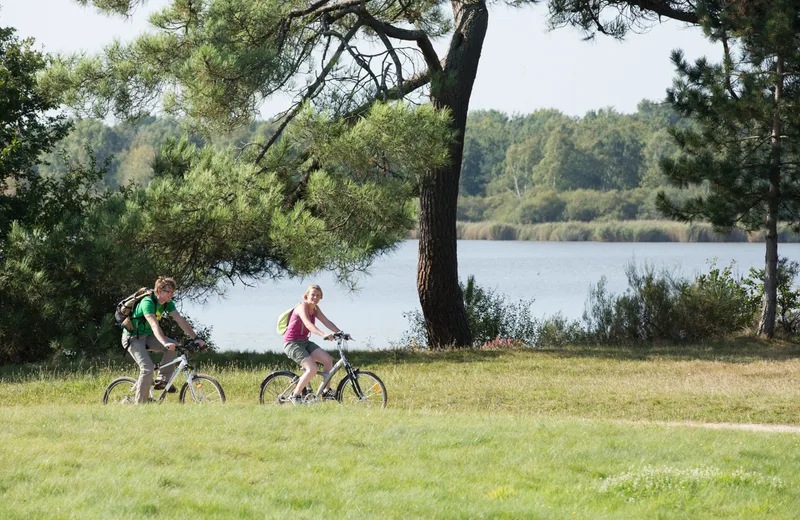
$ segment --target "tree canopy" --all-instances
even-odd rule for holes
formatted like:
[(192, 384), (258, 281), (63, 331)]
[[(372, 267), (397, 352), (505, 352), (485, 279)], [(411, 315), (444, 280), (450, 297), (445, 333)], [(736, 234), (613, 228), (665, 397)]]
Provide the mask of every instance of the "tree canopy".
[(45, 95), (38, 87), (36, 76), (48, 66), (48, 57), (33, 48), (33, 39), (22, 40), (17, 37), (13, 28), (0, 28), (0, 239), (6, 236), (13, 220), (24, 218), (30, 201), (25, 191), (35, 179), (34, 170), (40, 155), (51, 150), (57, 142), (67, 134), (70, 126), (64, 115), (51, 115), (52, 111), (58, 108), (58, 101)]

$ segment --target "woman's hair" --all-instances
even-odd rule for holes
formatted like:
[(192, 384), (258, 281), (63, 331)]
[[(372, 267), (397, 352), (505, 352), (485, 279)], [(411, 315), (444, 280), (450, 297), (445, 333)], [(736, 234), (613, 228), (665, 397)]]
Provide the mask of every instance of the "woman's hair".
[(156, 281), (155, 286), (155, 290), (160, 291), (170, 289), (174, 292), (177, 287), (176, 283), (174, 279), (170, 277), (159, 277)]
[(312, 285), (309, 285), (304, 295), (305, 296), (309, 294), (312, 290), (316, 289), (320, 294), (320, 299), (322, 298), (323, 294), (323, 292), (320, 286), (315, 284), (310, 284)]

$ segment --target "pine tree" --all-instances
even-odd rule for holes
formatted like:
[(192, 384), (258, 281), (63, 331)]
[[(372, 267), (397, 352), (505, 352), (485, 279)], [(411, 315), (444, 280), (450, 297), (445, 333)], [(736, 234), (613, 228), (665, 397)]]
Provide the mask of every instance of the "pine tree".
[(764, 296), (759, 324), (759, 334), (773, 337), (776, 312), (778, 251), (778, 221), (786, 221), (796, 226), (800, 223), (800, 113), (797, 109), (800, 97), (800, 3), (788, 0), (774, 2), (750, 1), (722, 5), (706, 4), (702, 25), (708, 37), (722, 45), (724, 52), (722, 63), (710, 63), (705, 58), (689, 64), (680, 51), (674, 51), (672, 58), (677, 70), (677, 77), (667, 99), (681, 115), (694, 118), (698, 124), (696, 128), (672, 130), (672, 134), (684, 154), (676, 159), (665, 159), (662, 164), (665, 175), (676, 186), (700, 185), (705, 187), (704, 193), (682, 202), (671, 200), (662, 192), (658, 199), (659, 207), (669, 216), (684, 221), (707, 219), (720, 231), (738, 227), (748, 231), (763, 231), (766, 242)]

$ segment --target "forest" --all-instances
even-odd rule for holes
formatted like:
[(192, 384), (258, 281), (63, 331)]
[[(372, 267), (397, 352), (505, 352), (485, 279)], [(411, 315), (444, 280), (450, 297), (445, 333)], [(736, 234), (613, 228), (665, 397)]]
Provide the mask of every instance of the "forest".
[[(655, 205), (656, 192), (660, 189), (678, 195), (678, 190), (671, 190), (658, 165), (663, 157), (677, 157), (680, 151), (668, 134), (668, 127), (691, 125), (666, 104), (642, 100), (633, 114), (624, 114), (609, 108), (590, 111), (582, 117), (569, 116), (555, 109), (539, 110), (530, 114), (507, 114), (494, 110), (472, 111), (468, 117), (461, 174), (458, 220), (466, 222), (492, 221), (519, 224), (568, 221), (644, 220), (664, 218)], [(148, 116), (137, 121), (108, 125), (99, 120), (88, 118), (75, 121), (73, 131), (45, 156), (38, 170), (46, 176), (62, 177), (70, 166), (62, 159), (63, 151), (74, 161), (85, 164), (91, 154), (106, 167), (105, 182), (109, 187), (121, 187), (132, 183), (147, 184), (153, 175), (152, 163), (160, 146), (169, 138), (178, 139), (186, 132), (177, 121), (168, 118)], [(195, 134), (188, 138), (195, 146), (240, 149), (251, 143), (267, 140), (276, 129), (267, 121), (257, 121), (232, 132), (211, 137)]]

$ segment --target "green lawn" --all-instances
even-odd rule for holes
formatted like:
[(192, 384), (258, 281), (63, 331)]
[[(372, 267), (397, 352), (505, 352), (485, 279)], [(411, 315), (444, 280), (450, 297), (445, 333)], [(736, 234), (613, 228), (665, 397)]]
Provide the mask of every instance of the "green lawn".
[(257, 405), (258, 383), (272, 369), (291, 366), (276, 355), (226, 354), (206, 356), (199, 368), (219, 379), (230, 402), (218, 408), (182, 407), (172, 395), (169, 403), (140, 407), (103, 407), (99, 402), (104, 386), (115, 376), (134, 372), (120, 360), (69, 367), (5, 367), (0, 379), (0, 518), (311, 518), (796, 518), (800, 507), (800, 433), (692, 427), (686, 422), (764, 423), (800, 426), (800, 364), (795, 346), (768, 347), (746, 344), (698, 348), (681, 353), (664, 349), (620, 352), (591, 350), (418, 353), (400, 352), (352, 353), (354, 362), (381, 375), (389, 391), (389, 408), (373, 412), (331, 403), (314, 406), (280, 407)]

